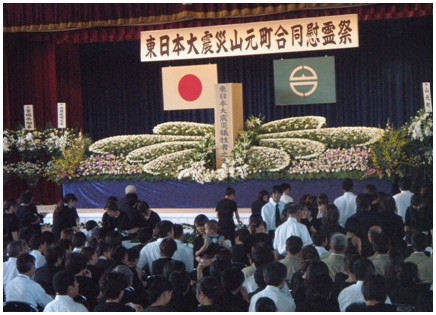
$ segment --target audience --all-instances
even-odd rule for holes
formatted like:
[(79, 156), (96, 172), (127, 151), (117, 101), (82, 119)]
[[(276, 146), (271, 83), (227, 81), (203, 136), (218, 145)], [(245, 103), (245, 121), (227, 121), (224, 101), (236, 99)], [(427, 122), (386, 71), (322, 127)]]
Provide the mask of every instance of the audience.
[[(286, 204), (287, 221), (281, 217), (273, 239), (268, 233), (269, 228), (260, 214), (250, 215), (248, 228), (241, 227), (236, 230), (234, 239), (220, 241), (215, 220), (211, 220), (202, 213), (194, 219), (194, 239), (185, 238), (184, 227), (166, 220), (159, 222), (153, 232), (149, 225), (141, 223), (129, 230), (130, 236), (123, 232), (130, 226), (123, 227), (124, 210), (110, 217), (111, 207), (119, 211), (115, 197), (109, 197), (104, 216), (114, 224), (111, 229), (98, 227), (97, 221), (89, 222), (85, 233), (69, 226), (60, 231), (60, 239), (55, 241), (53, 232), (36, 233), (35, 226), (22, 227), (17, 233), (4, 234), (4, 299), (27, 302), (45, 311), (177, 311), (181, 312), (202, 311), (307, 311), (316, 312), (345, 310), (354, 311), (432, 311), (432, 281), (431, 218), (431, 192), (425, 191), (423, 197), (416, 193), (408, 211), (405, 238), (402, 219), (396, 214), (395, 199), (385, 193), (369, 194), (378, 190), (369, 184), (355, 200), (357, 211), (346, 222), (346, 230), (338, 224), (341, 214), (334, 204), (329, 205), (327, 196), (322, 194), (317, 198), (309, 193), (301, 198), (302, 205)], [(34, 209), (31, 203), (21, 202), (22, 208)], [(274, 215), (269, 220), (276, 219), (274, 197), (267, 204), (273, 203)], [(138, 210), (139, 201), (132, 205)], [(33, 195), (23, 194), (28, 200)]]

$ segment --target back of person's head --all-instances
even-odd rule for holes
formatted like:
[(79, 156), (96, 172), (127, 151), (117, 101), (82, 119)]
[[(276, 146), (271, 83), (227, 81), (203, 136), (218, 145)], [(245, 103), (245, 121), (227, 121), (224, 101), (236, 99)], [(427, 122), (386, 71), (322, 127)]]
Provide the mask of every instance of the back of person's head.
[(107, 211), (111, 211), (116, 212), (120, 211), (118, 205), (117, 201), (112, 199), (108, 199), (104, 207), (104, 210)]
[(282, 194), (283, 192), (283, 191), (280, 185), (274, 185), (272, 188), (272, 193), (277, 193)]
[(81, 248), (80, 253), (84, 255), (87, 258), (88, 262), (89, 262), (93, 255), (96, 253), (97, 249), (93, 247), (89, 246), (83, 246), (85, 247)]
[(371, 184), (368, 184), (364, 186), (363, 192), (369, 194), (372, 198), (372, 200), (375, 200), (377, 197), (378, 191), (375, 185)]
[(17, 269), (20, 274), (23, 274), (28, 272), (33, 268), (35, 267), (35, 257), (32, 255), (27, 253), (23, 253), (17, 257), (16, 266)]
[(171, 258), (174, 254), (177, 249), (177, 243), (171, 238), (166, 238), (164, 239), (163, 239), (159, 246), (161, 256)]
[(353, 190), (354, 183), (352, 179), (348, 178), (347, 178), (343, 180), (341, 186), (344, 191), (349, 191)]
[(380, 236), (383, 232), (382, 228), (380, 226), (376, 225), (372, 226), (368, 229), (368, 238), (371, 240)]
[(373, 250), (378, 253), (381, 254), (387, 254), (390, 248), (390, 241), (388, 237), (386, 237), (383, 233), (378, 236), (374, 238), (373, 239)]
[(262, 201), (263, 201), (265, 196), (269, 197), (269, 192), (266, 190), (262, 190), (258, 192), (257, 200)]
[(66, 239), (71, 241), (73, 237), (74, 233), (74, 230), (71, 228), (66, 228), (62, 230), (60, 234), (60, 239)]
[(117, 231), (109, 231), (105, 237), (104, 241), (112, 248), (114, 248), (122, 245), (122, 241), (123, 237), (122, 234)]
[(303, 243), (300, 237), (296, 236), (291, 236), (287, 238), (286, 243), (286, 251), (293, 255), (295, 255), (301, 252), (303, 245)]
[(105, 272), (100, 279), (99, 283), (100, 291), (104, 299), (117, 299), (120, 295), (122, 291), (128, 287), (128, 281), (127, 276), (121, 273), (117, 272)]
[(381, 275), (376, 274), (370, 275), (363, 281), (362, 289), (362, 293), (365, 300), (366, 301), (374, 300), (379, 302), (384, 303), (387, 297), (387, 290), (385, 277)]
[(303, 208), (300, 204), (288, 203), (287, 203), (284, 208), (284, 209), (288, 215), (295, 215), (299, 212), (303, 210)]
[(415, 263), (409, 262), (403, 262), (396, 266), (395, 271), (395, 277), (396, 279), (402, 287), (412, 287), (419, 282), (418, 269), (417, 265)]
[(249, 238), (250, 234), (249, 230), (245, 228), (242, 228), (235, 231), (235, 239), (237, 238), (239, 241), (243, 243)]
[(55, 235), (50, 231), (45, 231), (40, 234), (42, 238), (42, 244), (44, 244), (44, 243), (48, 246), (54, 243), (55, 243)]
[(96, 221), (94, 220), (88, 220), (87, 222), (86, 220), (85, 227), (86, 231), (90, 231), (97, 227), (98, 225)]
[(277, 312), (277, 307), (274, 301), (271, 299), (267, 297), (261, 297), (256, 301), (255, 308), (255, 312)]
[(127, 248), (121, 245), (116, 247), (111, 250), (111, 257), (114, 263), (120, 264), (123, 263), (123, 262), (127, 255)]
[(266, 284), (268, 285), (275, 286), (277, 287), (281, 285), (285, 279), (287, 275), (287, 269), (285, 265), (279, 262), (274, 261), (264, 266), (263, 271), (263, 276)]
[(372, 198), (370, 194), (364, 193), (362, 193), (358, 195), (356, 199), (356, 210), (359, 211), (369, 211), (372, 203)]
[(174, 235), (174, 239), (180, 239), (183, 235), (183, 226), (179, 224), (174, 224), (173, 227)]
[(321, 231), (317, 231), (319, 232), (314, 233), (311, 238), (312, 238), (313, 244), (316, 246), (323, 246), (327, 239), (327, 235), (323, 232)]
[(172, 272), (177, 271), (186, 271), (186, 267), (184, 263), (182, 261), (176, 260), (170, 260), (164, 265), (162, 275), (166, 278), (168, 278)]
[(227, 196), (234, 195), (235, 193), (235, 189), (234, 189), (231, 187), (227, 187), (225, 192), (225, 196)]
[(280, 185), (281, 189), (283, 192), (287, 190), (287, 189), (291, 189), (291, 187), (289, 183), (281, 183)]
[(305, 280), (307, 281), (312, 280), (315, 276), (320, 275), (329, 275), (329, 270), (327, 264), (320, 260), (314, 260), (310, 262), (306, 272), (306, 276)]
[(140, 227), (137, 232), (137, 240), (141, 243), (143, 244), (149, 242), (153, 237), (153, 230), (152, 228), (147, 226), (148, 227)]
[(322, 219), (322, 223), (326, 225), (334, 225), (338, 224), (339, 218), (340, 216), (339, 211), (336, 205), (332, 204), (328, 204), (326, 207), (325, 212), (323, 215)]
[(72, 242), (73, 247), (79, 248), (85, 246), (87, 240), (86, 235), (82, 232), (77, 232), (73, 235)]
[(20, 254), (23, 253), (26, 247), (27, 246), (23, 240), (19, 240), (15, 241), (12, 241), (8, 243), (7, 248), (7, 256), (10, 257), (16, 257)]
[(423, 201), (421, 196), (418, 194), (413, 194), (411, 198), (411, 205), (414, 206), (418, 207), (418, 206), (422, 205)]
[(202, 293), (210, 300), (214, 303), (217, 301), (221, 294), (222, 287), (221, 289), (220, 283), (217, 279), (211, 276), (206, 276), (199, 281), (196, 288), (197, 292), (197, 294)]
[(87, 268), (87, 264), (88, 260), (86, 256), (80, 253), (76, 252), (74, 252), (67, 256), (66, 259), (65, 264), (66, 270), (73, 272), (74, 274), (78, 274), (79, 273), (83, 270)]
[(233, 267), (224, 270), (221, 274), (221, 284), (224, 290), (227, 291), (233, 291), (240, 288), (244, 280), (244, 275), (243, 273), (240, 269)]
[(113, 272), (118, 272), (124, 274), (127, 278), (128, 282), (128, 286), (131, 286), (133, 282), (133, 273), (131, 269), (128, 266), (124, 265), (117, 265), (113, 270)]
[(138, 248), (132, 247), (128, 249), (127, 250), (127, 261), (131, 263), (132, 263), (139, 259), (140, 255), (140, 250)]
[(135, 206), (138, 211), (142, 214), (147, 214), (150, 209), (149, 204), (147, 202), (143, 201), (138, 201)]
[(265, 244), (261, 242), (257, 243), (255, 243), (252, 248), (251, 254), (253, 262), (256, 267), (257, 268), (263, 266), (268, 263), (274, 261), (274, 256), (270, 248)]
[(137, 191), (135, 186), (133, 185), (127, 185), (125, 188), (125, 192), (126, 196), (128, 194), (136, 194), (136, 190)]
[(62, 295), (67, 295), (69, 286), (73, 286), (74, 288), (75, 282), (75, 276), (72, 272), (61, 270), (63, 271), (58, 271), (53, 277), (52, 284), (54, 289), (57, 294)]
[(336, 253), (345, 253), (345, 252), (347, 249), (348, 245), (348, 241), (347, 237), (343, 234), (339, 233), (335, 233), (331, 236), (330, 241), (330, 248)]
[(202, 214), (200, 214), (198, 215), (194, 218), (194, 224), (195, 228), (197, 226), (204, 226), (207, 221), (208, 223), (209, 219), (206, 215)]
[(328, 274), (317, 274), (313, 275), (307, 283), (306, 295), (307, 297), (320, 298), (327, 300), (330, 298), (332, 293), (334, 284), (331, 278)]
[(414, 250), (415, 251), (419, 252), (423, 252), (428, 246), (429, 244), (429, 240), (427, 235), (421, 232), (416, 232), (418, 233), (413, 234), (411, 241), (412, 246)]
[[(257, 228), (262, 224), (263, 220), (262, 216), (259, 214), (251, 214), (249, 218), (249, 224), (250, 228), (256, 229)], [(251, 232), (254, 233), (256, 232)]]
[(412, 187), (412, 183), (409, 177), (404, 177), (399, 180), (399, 186), (400, 190), (407, 191), (405, 190), (410, 190)]
[(99, 243), (97, 251), (99, 256), (104, 255), (102, 254), (107, 253), (111, 251), (111, 247), (105, 242), (103, 241)]
[(18, 232), (18, 236), (19, 240), (21, 240), (25, 241), (26, 244), (29, 244), (30, 242), (31, 236), (32, 238), (33, 233), (32, 229), (28, 227), (21, 227)]
[(311, 261), (318, 260), (320, 260), (320, 256), (319, 256), (318, 252), (315, 247), (311, 245), (304, 246), (301, 252), (302, 262), (301, 267), (302, 271), (306, 271)]
[(380, 202), (379, 212), (394, 213), (398, 212), (397, 211), (395, 200), (392, 196), (388, 195), (384, 195)]
[(354, 270), (353, 265), (355, 261), (361, 258), (361, 256), (357, 254), (346, 254), (345, 257), (344, 264), (345, 270), (349, 273), (354, 274)]
[(33, 196), (32, 192), (30, 191), (24, 191), (20, 196), (20, 200), (19, 202), (23, 204), (30, 204), (32, 202)]
[(327, 194), (323, 193), (321, 193), (317, 198), (317, 202), (318, 206), (323, 205), (327, 205), (329, 203), (329, 199)]
[(48, 245), (45, 255), (46, 261), (46, 265), (48, 266), (52, 266), (56, 264), (59, 259), (63, 259), (65, 256), (65, 252), (64, 248), (63, 248), (57, 244), (53, 244), (49, 246)]
[(68, 252), (72, 250), (72, 247), (71, 240), (67, 239), (61, 239), (56, 243), (66, 252)]
[(375, 273), (375, 269), (374, 265), (371, 260), (370, 260), (366, 258), (360, 258), (354, 262), (353, 267), (354, 273), (356, 277), (356, 279), (361, 281), (365, 280), (368, 276), (372, 275)]
[(223, 271), (231, 267), (231, 261), (227, 259), (218, 259), (212, 263), (209, 269), (209, 275), (212, 276), (217, 279), (220, 279)]
[(174, 289), (174, 290), (179, 292), (184, 293), (187, 291), (190, 286), (191, 279), (190, 275), (187, 271), (181, 270), (175, 270), (171, 272), (167, 278), (168, 278)]
[(254, 276), (254, 280), (257, 285), (260, 289), (262, 289), (266, 287), (266, 285), (265, 281), (263, 277), (263, 267), (260, 267), (256, 269), (253, 276)]
[(163, 238), (167, 237), (169, 232), (173, 229), (173, 223), (170, 221), (166, 220), (162, 220), (156, 225), (154, 233), (157, 238)]

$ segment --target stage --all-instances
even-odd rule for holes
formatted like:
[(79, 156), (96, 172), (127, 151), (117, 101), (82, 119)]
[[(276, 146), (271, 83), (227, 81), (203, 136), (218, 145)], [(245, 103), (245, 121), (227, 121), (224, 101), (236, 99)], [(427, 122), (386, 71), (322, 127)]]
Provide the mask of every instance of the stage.
[[(223, 198), (227, 187), (232, 187), (236, 190), (235, 200), (239, 208), (250, 208), (253, 201), (255, 201), (260, 190), (271, 191), (273, 185), (278, 185), (285, 181), (292, 186), (291, 195), (296, 203), (305, 194), (319, 196), (322, 192), (328, 195), (330, 203), (343, 194), (341, 187), (342, 179), (314, 179), (312, 180), (250, 180), (239, 182), (213, 183), (206, 183), (202, 184), (194, 182), (176, 181), (148, 182), (108, 181), (80, 182), (63, 183), (63, 194), (72, 193), (78, 198), (77, 208), (90, 209), (102, 209), (106, 203), (108, 197), (114, 196), (119, 199), (124, 196), (126, 185), (135, 185), (139, 199), (148, 203), (152, 209), (174, 209), (175, 213), (183, 214), (187, 208), (197, 213), (202, 213), (202, 209), (214, 209), (218, 201)], [(384, 180), (372, 179), (354, 180), (354, 194), (360, 194), (366, 185), (373, 184), (378, 190), (392, 195), (392, 182)]]

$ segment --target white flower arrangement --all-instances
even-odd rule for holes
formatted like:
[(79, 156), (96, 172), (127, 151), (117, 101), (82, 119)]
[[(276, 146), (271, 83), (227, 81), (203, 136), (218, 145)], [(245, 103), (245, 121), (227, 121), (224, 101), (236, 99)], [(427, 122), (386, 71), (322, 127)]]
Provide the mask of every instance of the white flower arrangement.
[(259, 135), (259, 139), (291, 138), (302, 138), (322, 142), (329, 148), (348, 148), (360, 146), (361, 147), (365, 147), (377, 141), (382, 137), (384, 130), (379, 128), (369, 127), (338, 127), (336, 128), (326, 128), (306, 130), (292, 131)]
[(44, 144), (43, 146), (47, 153), (52, 155), (56, 155), (60, 153), (64, 148), (71, 144), (73, 140), (77, 137), (75, 130), (71, 129), (62, 129), (50, 128), (43, 131), (44, 137)]
[(363, 148), (354, 148), (350, 149), (327, 149), (324, 153), (319, 155), (317, 158), (310, 160), (292, 160), (288, 173), (292, 174), (302, 174), (325, 173), (335, 173), (357, 171), (366, 172), (368, 168), (368, 150)]
[(164, 142), (179, 141), (199, 141), (203, 138), (200, 136), (180, 136), (160, 135), (142, 134), (140, 135), (131, 135), (115, 136), (102, 139), (95, 142), (91, 145), (89, 149), (92, 153), (99, 154), (103, 154), (126, 155), (135, 150), (142, 147), (155, 144)]
[(177, 152), (168, 154), (157, 158), (148, 163), (143, 166), (143, 171), (150, 174), (155, 175), (161, 175), (177, 177), (180, 171), (188, 167), (191, 161), (194, 150), (192, 149), (187, 149)]
[(433, 131), (433, 125), (432, 112), (427, 112), (422, 109), (418, 111), (417, 115), (411, 118), (410, 126), (409, 124), (408, 128), (408, 132), (412, 140), (424, 141), (426, 139), (432, 137)]
[(184, 142), (167, 142), (151, 145), (137, 149), (129, 153), (126, 158), (129, 163), (140, 164), (145, 164), (161, 156), (187, 149), (192, 149), (198, 147), (199, 141), (186, 141)]
[(142, 167), (138, 165), (133, 165), (129, 164), (123, 156), (117, 156), (110, 154), (105, 155), (91, 155), (85, 160), (81, 162), (79, 167), (76, 172), (77, 178), (84, 177), (89, 177), (103, 175), (126, 175), (139, 174), (143, 173)]
[(10, 130), (4, 130), (3, 133), (3, 154), (9, 154), (14, 149), (16, 141), (16, 134), (14, 131)]
[(275, 148), (262, 147), (258, 146), (254, 146), (250, 148), (248, 155), (248, 165), (250, 165), (250, 172), (254, 173), (259, 172), (276, 172), (285, 169), (289, 165), (290, 161), (290, 156), (283, 150)]
[(153, 128), (153, 133), (161, 135), (178, 135), (199, 136), (203, 136), (209, 133), (214, 133), (214, 125), (210, 124), (200, 123), (186, 122), (175, 121), (163, 123), (158, 125)]
[(3, 167), (3, 171), (4, 175), (10, 175), (14, 174), (21, 178), (28, 180), (29, 179), (34, 179), (41, 176), (45, 175), (45, 165), (41, 162), (35, 162), (37, 163), (21, 161), (16, 163), (4, 164)]
[(206, 162), (204, 161), (191, 162), (188, 168), (181, 170), (177, 176), (177, 180), (189, 179), (202, 184), (206, 182), (207, 183), (213, 182), (213, 181), (217, 180), (217, 175), (215, 171), (211, 169), (206, 167)]
[(326, 145), (320, 142), (306, 139), (292, 139), (287, 138), (283, 139), (261, 139), (259, 143), (260, 146), (276, 148), (281, 149), (286, 152), (295, 159), (311, 159), (316, 157), (321, 154), (326, 150)]
[(290, 131), (301, 130), (314, 129), (318, 129), (322, 128), (326, 126), (326, 118), (321, 116), (303, 116), (301, 117), (294, 117), (277, 120), (266, 123), (260, 126), (260, 133), (273, 133)]

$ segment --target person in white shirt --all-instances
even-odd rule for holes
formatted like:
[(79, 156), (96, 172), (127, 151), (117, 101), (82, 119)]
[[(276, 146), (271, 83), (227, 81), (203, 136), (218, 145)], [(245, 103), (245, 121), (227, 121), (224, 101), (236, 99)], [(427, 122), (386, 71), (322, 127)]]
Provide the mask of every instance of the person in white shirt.
[(56, 295), (54, 300), (48, 303), (44, 309), (44, 312), (88, 312), (88, 309), (83, 305), (74, 301), (74, 299), (79, 293), (79, 283), (76, 281), (75, 276), (72, 272), (68, 271), (59, 271), (54, 275), (53, 280), (53, 286), (56, 292)]
[(357, 206), (356, 205), (356, 200), (357, 196), (352, 192), (354, 184), (352, 179), (344, 179), (342, 183), (342, 189), (344, 193), (343, 195), (335, 199), (334, 202), (339, 211), (340, 216), (339, 219), (339, 223), (343, 228), (346, 222), (349, 217), (356, 213)]
[(284, 209), (285, 203), (280, 200), (282, 195), (282, 188), (278, 185), (274, 185), (272, 188), (272, 192), (271, 197), (268, 203), (263, 206), (261, 210), (261, 215), (265, 223), (266, 223), (269, 235), (272, 237), (274, 236), (274, 232), (281, 222), (281, 214)]
[[(363, 281), (369, 276), (375, 274), (375, 268), (373, 264), (369, 259), (365, 258), (360, 258), (353, 263), (353, 268), (357, 283), (349, 286), (341, 291), (338, 297), (339, 308), (341, 312), (345, 312), (346, 308), (350, 305), (354, 303), (364, 303), (365, 301), (362, 290)], [(392, 304), (388, 296), (385, 303)]]
[(402, 178), (399, 183), (399, 185), (400, 193), (397, 194), (393, 196), (397, 209), (397, 214), (401, 216), (403, 220), (403, 224), (405, 221), (406, 212), (407, 208), (411, 206), (411, 198), (414, 194), (410, 191), (411, 187), (411, 183), (409, 179), (407, 178)]
[(182, 261), (185, 265), (187, 273), (193, 271), (194, 267), (194, 257), (192, 248), (191, 248), (182, 241), (183, 235), (183, 226), (179, 224), (174, 224), (173, 227), (174, 235), (174, 239), (177, 245), (177, 249), (172, 258), (172, 259)]
[(290, 195), (291, 191), (291, 187), (289, 183), (282, 183), (280, 186), (282, 190), (282, 195), (280, 200), (286, 203), (293, 203), (294, 201), (292, 197)]
[(32, 255), (25, 253), (17, 257), (17, 261), (16, 264), (19, 275), (17, 276), (6, 285), (5, 294), (6, 292), (6, 302), (12, 301), (25, 302), (35, 307), (38, 307), (42, 309), (54, 299), (50, 295), (46, 294), (41, 285), (31, 279), (35, 272), (35, 259)]
[(307, 228), (303, 223), (299, 223), (302, 213), (302, 206), (298, 204), (291, 204), (287, 203), (285, 207), (288, 217), (287, 221), (285, 222), (276, 229), (273, 244), (276, 260), (281, 256), (286, 256), (286, 240), (291, 236), (297, 236), (301, 238), (304, 247), (313, 243)]
[(31, 237), (30, 242), (30, 246), (32, 250), (30, 254), (35, 257), (35, 269), (37, 269), (45, 265), (46, 263), (46, 259), (44, 255), (45, 255), (47, 247), (47, 243), (42, 234), (36, 234)]
[(274, 301), (278, 312), (294, 312), (296, 308), (295, 303), (291, 295), (285, 282), (285, 279), (287, 274), (287, 270), (285, 265), (279, 262), (271, 262), (264, 267), (263, 272), (263, 276), (266, 284), (266, 288), (254, 295), (251, 299), (249, 309), (250, 312), (255, 312), (256, 303), (259, 299), (263, 297), (267, 297)]
[(157, 224), (155, 233), (158, 238), (156, 241), (149, 243), (143, 247), (140, 252), (140, 256), (137, 265), (141, 270), (147, 265), (151, 274), (151, 268), (153, 261), (161, 258), (160, 248), (159, 247), (161, 242), (167, 237), (172, 239), (174, 238), (173, 223), (167, 220), (163, 220)]
[(17, 257), (22, 254), (28, 252), (28, 247), (23, 240), (11, 241), (7, 246), (7, 252), (8, 260), (3, 263), (3, 283), (4, 289), (7, 284), (19, 274), (16, 267)]

